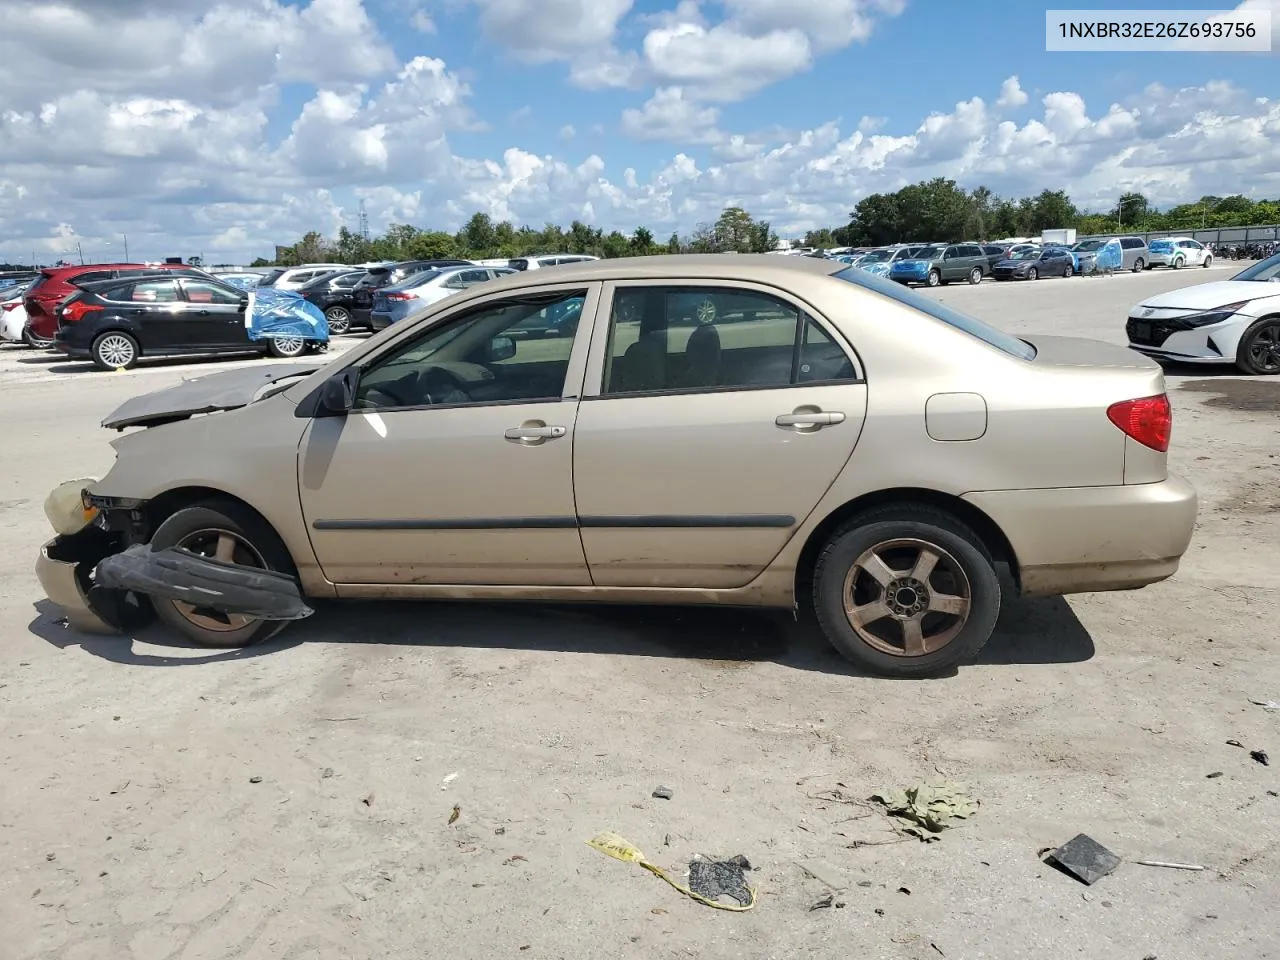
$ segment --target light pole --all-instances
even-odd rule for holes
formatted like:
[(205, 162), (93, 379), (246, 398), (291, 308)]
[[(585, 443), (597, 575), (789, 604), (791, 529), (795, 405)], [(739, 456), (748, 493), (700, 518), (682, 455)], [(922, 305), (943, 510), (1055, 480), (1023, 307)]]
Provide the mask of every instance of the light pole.
[(126, 263), (131, 261), (129, 261), (128, 245), (127, 234), (122, 233), (123, 242), (124, 248), (124, 260)]
[(1136, 202), (1141, 198), (1138, 197), (1121, 197), (1117, 204), (1117, 233), (1121, 232), (1122, 227), (1121, 222), (1122, 211), (1125, 204)]
[(1201, 202), (1202, 212), (1202, 231), (1206, 226), (1207, 211), (1214, 208), (1227, 198), (1221, 198), (1210, 204), (1206, 204), (1203, 199)]

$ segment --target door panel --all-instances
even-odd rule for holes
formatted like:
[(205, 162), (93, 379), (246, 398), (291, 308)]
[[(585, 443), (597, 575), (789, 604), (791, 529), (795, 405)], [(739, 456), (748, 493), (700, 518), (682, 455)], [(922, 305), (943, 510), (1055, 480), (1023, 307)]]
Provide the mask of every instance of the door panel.
[[(326, 579), (340, 583), (587, 585), (591, 583), (576, 526), (572, 482), (572, 430), (577, 401), (565, 400), (544, 403), (499, 405), (483, 407), (352, 412), (348, 417), (315, 419), (304, 436), (300, 456), (300, 495), (313, 546)], [(506, 432), (531, 422), (566, 428), (563, 436), (540, 441), (507, 439)]]
[[(583, 545), (595, 585), (726, 588), (746, 585), (769, 564), (821, 498), (853, 452), (866, 410), (866, 387), (861, 383), (653, 397), (593, 398), (582, 402), (575, 431), (574, 474)], [(806, 434), (807, 427), (779, 426), (775, 419), (807, 407), (844, 413), (844, 421)]]
[(767, 566), (829, 487), (853, 451), (866, 412), (866, 391), (848, 349), (799, 303), (772, 290), (745, 283), (668, 281), (660, 285), (621, 282), (609, 286), (611, 306), (599, 312), (574, 439), (574, 486), (584, 548), (595, 585), (725, 588), (745, 585)]
[(240, 305), (244, 294), (238, 291), (233, 292), (220, 285), (196, 279), (183, 279), (181, 283), (187, 302), (186, 319), (190, 335), (190, 346), (198, 348), (223, 348), (249, 345), (244, 312)]
[(545, 323), (545, 313), (572, 302), (583, 317), (594, 317), (599, 285), (578, 284), (517, 297), (497, 295), (460, 307), (443, 318), (413, 324), (360, 367), (353, 410), (344, 417), (317, 418), (307, 429), (300, 452), (299, 483), (303, 511), (322, 571), (333, 582), (359, 584), (591, 585), (577, 527), (572, 478), (572, 443), (591, 325), (585, 324), (580, 338), (521, 339), (520, 330)]

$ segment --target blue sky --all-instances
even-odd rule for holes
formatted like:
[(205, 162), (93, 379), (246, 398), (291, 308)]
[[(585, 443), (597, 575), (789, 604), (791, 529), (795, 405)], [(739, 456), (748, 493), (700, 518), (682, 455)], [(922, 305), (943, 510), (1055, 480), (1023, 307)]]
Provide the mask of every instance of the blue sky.
[[(1280, 55), (1207, 53), (1052, 53), (1045, 50), (1045, 9), (1073, 6), (1065, 2), (957, 3), (924, 0), (221, 0), (0, 0), (0, 220), (0, 255), (63, 252), (76, 241), (96, 248), (127, 231), (133, 248), (158, 256), (195, 247), (225, 259), (253, 258), (312, 229), (328, 235), (354, 223), (362, 199), (375, 231), (394, 221), (454, 230), (474, 211), (533, 225), (577, 218), (606, 229), (686, 232), (738, 203), (789, 235), (840, 222), (861, 197), (937, 175), (1013, 197), (1062, 187), (1085, 208), (1104, 209), (1124, 190), (1140, 190), (1162, 206), (1216, 192), (1280, 197)], [(1206, 2), (1128, 0), (1129, 9), (1204, 9)], [(1243, 7), (1274, 9), (1274, 36), (1280, 39), (1280, 0), (1236, 0)], [(114, 43), (100, 43), (103, 13), (110, 13)]]

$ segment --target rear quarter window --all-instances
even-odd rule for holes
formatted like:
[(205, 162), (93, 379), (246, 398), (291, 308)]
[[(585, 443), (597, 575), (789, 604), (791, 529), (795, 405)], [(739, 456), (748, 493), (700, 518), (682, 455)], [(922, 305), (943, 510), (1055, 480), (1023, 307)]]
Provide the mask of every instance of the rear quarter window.
[(1030, 344), (985, 323), (951, 308), (934, 298), (925, 296), (907, 287), (850, 266), (834, 274), (834, 278), (871, 290), (936, 319), (1018, 359), (1029, 361), (1034, 359), (1036, 351)]

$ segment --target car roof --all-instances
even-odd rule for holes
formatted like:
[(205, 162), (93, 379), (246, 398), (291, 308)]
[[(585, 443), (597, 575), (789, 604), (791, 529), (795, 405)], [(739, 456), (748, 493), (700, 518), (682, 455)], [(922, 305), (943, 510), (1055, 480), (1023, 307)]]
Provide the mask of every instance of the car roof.
[(847, 268), (846, 264), (826, 259), (748, 254), (729, 256), (721, 254), (662, 255), (592, 260), (559, 265), (545, 274), (520, 271), (489, 281), (485, 290), (580, 282), (601, 282), (611, 280), (662, 280), (689, 279), (758, 281), (783, 287), (798, 274), (829, 276)]

